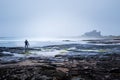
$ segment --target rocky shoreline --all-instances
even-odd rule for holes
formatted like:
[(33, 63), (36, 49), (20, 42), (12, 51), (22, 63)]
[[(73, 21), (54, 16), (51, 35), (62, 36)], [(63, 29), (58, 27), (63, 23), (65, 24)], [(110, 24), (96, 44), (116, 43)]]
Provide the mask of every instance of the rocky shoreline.
[[(21, 57), (18, 59), (20, 60), (15, 62), (16, 59), (10, 62), (2, 63), (2, 61), (0, 58), (0, 80), (120, 80), (120, 55), (119, 50), (120, 46), (104, 46), (88, 45), (72, 44), (69, 44), (65, 45), (59, 45), (47, 46), (39, 48), (30, 48), (29, 51), (42, 51), (43, 49), (48, 51), (51, 50), (51, 51), (56, 50), (63, 50), (63, 49), (65, 50), (61, 52), (61, 54), (56, 55), (53, 57), (32, 57)], [(24, 48), (19, 48), (19, 47), (17, 48), (0, 48), (0, 52), (2, 53), (3, 52), (5, 51), (13, 53), (23, 54), (24, 50)], [(1, 57), (6, 56), (13, 56), (11, 55), (3, 55), (1, 54)], [(86, 55), (86, 53), (88, 54), (90, 55)]]

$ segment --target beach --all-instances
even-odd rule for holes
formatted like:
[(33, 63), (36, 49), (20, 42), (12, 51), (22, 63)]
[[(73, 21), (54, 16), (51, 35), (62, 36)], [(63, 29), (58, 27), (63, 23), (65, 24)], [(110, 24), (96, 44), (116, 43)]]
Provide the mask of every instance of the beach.
[[(119, 80), (120, 78), (120, 45), (113, 42), (113, 44), (109, 43), (105, 44), (105, 43), (99, 41), (100, 43), (104, 43), (103, 44), (94, 44), (93, 45), (92, 40), (87, 40), (92, 42), (90, 42), (85, 44), (83, 44), (79, 42), (65, 40), (60, 44), (54, 44), (43, 46), (29, 47), (27, 51), (25, 51), (24, 47), (14, 47), (16, 46), (10, 47), (0, 47), (0, 80)], [(97, 42), (95, 43), (98, 43), (98, 39)]]

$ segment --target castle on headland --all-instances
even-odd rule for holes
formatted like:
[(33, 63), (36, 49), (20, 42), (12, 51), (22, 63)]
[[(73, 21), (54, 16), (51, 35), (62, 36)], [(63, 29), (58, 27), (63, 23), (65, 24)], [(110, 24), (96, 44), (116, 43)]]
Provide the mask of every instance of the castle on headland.
[(82, 37), (95, 37), (99, 38), (102, 37), (101, 32), (96, 30), (92, 30), (94, 31), (87, 32), (82, 35)]

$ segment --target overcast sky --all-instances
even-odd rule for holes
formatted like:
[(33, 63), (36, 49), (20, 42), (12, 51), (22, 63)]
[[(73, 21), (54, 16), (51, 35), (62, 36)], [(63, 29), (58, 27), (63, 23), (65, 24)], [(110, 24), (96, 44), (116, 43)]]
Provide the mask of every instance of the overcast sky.
[(7, 37), (7, 36), (20, 37), (52, 37), (71, 36), (77, 36), (82, 34), (85, 32), (90, 31), (94, 29), (101, 31), (103, 35), (120, 35), (120, 0), (0, 0), (0, 36)]

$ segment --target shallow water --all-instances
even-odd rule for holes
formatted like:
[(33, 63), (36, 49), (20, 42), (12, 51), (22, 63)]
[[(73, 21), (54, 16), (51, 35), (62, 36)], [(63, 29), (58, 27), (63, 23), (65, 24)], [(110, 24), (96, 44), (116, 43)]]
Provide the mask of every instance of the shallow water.
[[(71, 41), (67, 42), (63, 41), (29, 41), (30, 45), (30, 47), (39, 47), (51, 45), (55, 45), (66, 44), (79, 44), (83, 42), (79, 41)], [(24, 41), (0, 41), (0, 47), (24, 47)]]
[[(114, 53), (120, 53), (120, 45), (118, 44), (92, 44), (84, 42), (80, 40), (72, 40), (68, 41), (59, 40), (55, 41), (29, 41), (30, 45), (30, 47), (34, 48), (35, 49), (41, 49), (39, 50), (31, 50), (29, 51), (25, 54), (13, 53), (4, 51), (1, 53), (6, 54), (12, 54), (12, 56), (6, 56), (0, 57), (0, 60), (3, 61), (13, 61), (13, 60), (17, 61), (21, 60), (21, 58), (23, 59), (33, 57), (53, 57), (57, 55), (60, 55), (75, 56), (79, 55), (86, 56), (99, 54)], [(13, 40), (8, 39), (4, 40), (0, 40), (0, 47), (24, 47), (24, 40)], [(49, 46), (51, 47), (43, 47), (45, 46)], [(51, 45), (57, 45), (55, 46), (50, 46)], [(75, 45), (72, 45), (73, 44)]]

